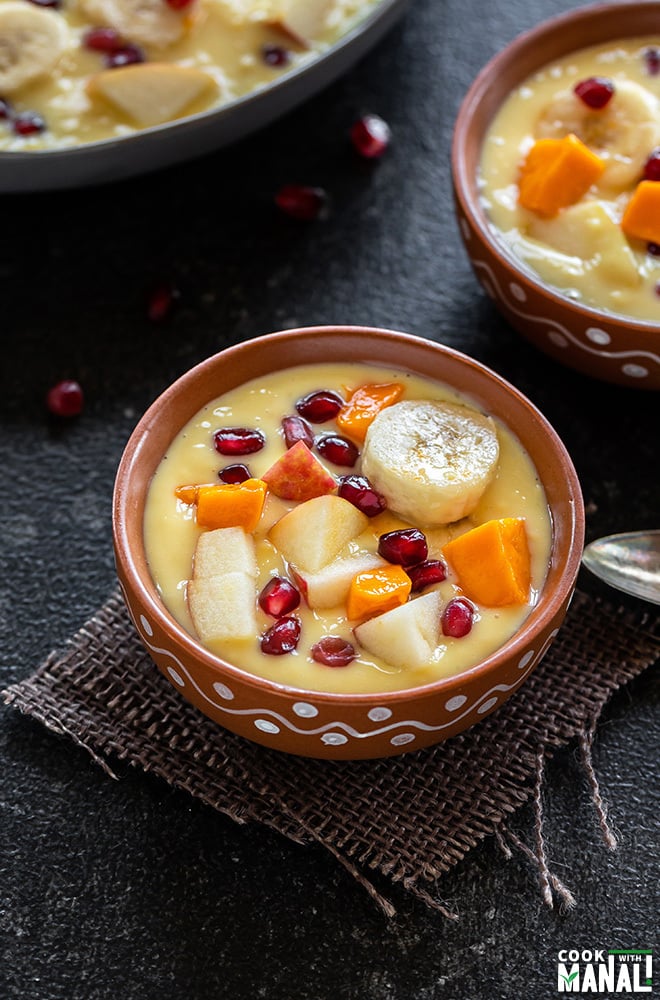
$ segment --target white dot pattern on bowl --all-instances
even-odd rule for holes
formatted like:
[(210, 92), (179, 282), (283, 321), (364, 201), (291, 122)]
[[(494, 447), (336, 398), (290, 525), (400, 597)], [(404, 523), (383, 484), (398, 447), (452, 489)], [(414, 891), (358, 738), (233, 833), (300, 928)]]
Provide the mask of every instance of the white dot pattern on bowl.
[(374, 707), (368, 711), (368, 717), (371, 721), (376, 722), (384, 721), (388, 719), (392, 716), (392, 712), (390, 709), (383, 707)]
[(535, 654), (534, 650), (529, 650), (522, 656), (518, 664), (518, 669), (521, 670), (525, 669), (529, 664), (533, 658)]
[(593, 343), (603, 346), (608, 345), (611, 341), (611, 336), (605, 331), (599, 328), (591, 327), (586, 330), (586, 337)]
[(298, 702), (293, 705), (293, 711), (299, 718), (315, 718), (318, 714), (318, 709), (310, 703), (302, 702)]
[(394, 746), (402, 746), (410, 743), (415, 740), (415, 735), (411, 733), (402, 733), (396, 735), (391, 738), (390, 743)]
[(450, 712), (454, 712), (461, 708), (465, 704), (467, 700), (466, 696), (462, 695), (458, 695), (449, 699), (445, 704), (445, 709)]
[(633, 378), (644, 378), (648, 376), (649, 372), (644, 366), (633, 363), (627, 363), (622, 366), (622, 373)]
[(219, 682), (214, 682), (213, 687), (216, 693), (222, 698), (227, 701), (234, 700), (234, 694), (232, 690), (224, 684)]
[(524, 302), (528, 299), (525, 290), (521, 286), (514, 282), (511, 282), (509, 286), (510, 291), (513, 297), (519, 302)]
[(498, 702), (498, 697), (491, 697), (484, 702), (479, 706), (477, 710), (478, 714), (484, 714), (494, 707)]
[(172, 667), (168, 665), (167, 670), (168, 674), (173, 681), (178, 687), (182, 688), (185, 686), (185, 682), (178, 672)]
[(323, 743), (330, 746), (337, 746), (342, 745), (348, 742), (348, 737), (341, 733), (333, 732), (326, 732), (321, 738)]
[(274, 735), (280, 733), (280, 727), (268, 720), (262, 719), (257, 719), (254, 723), (255, 727), (261, 732)]
[(566, 338), (562, 334), (555, 330), (549, 330), (548, 333), (548, 338), (553, 345), (560, 348), (565, 348), (568, 346), (568, 342)]
[(140, 623), (144, 631), (149, 637), (153, 637), (153, 628), (149, 622), (142, 613), (140, 616)]

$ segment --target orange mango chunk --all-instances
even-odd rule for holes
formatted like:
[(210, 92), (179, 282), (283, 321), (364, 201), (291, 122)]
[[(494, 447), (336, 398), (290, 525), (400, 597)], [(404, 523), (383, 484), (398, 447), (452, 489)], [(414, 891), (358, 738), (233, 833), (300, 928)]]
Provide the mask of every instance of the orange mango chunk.
[(488, 521), (468, 531), (445, 544), (441, 550), (457, 576), (459, 584), (466, 596), (478, 604), (493, 607), (527, 603), (529, 594), (531, 573), (529, 550), (524, 518), (502, 518)]
[(656, 181), (643, 180), (636, 187), (625, 209), (621, 222), (621, 227), (624, 233), (628, 237), (655, 243), (660, 242), (660, 182)]
[(383, 613), (405, 603), (411, 591), (411, 579), (400, 565), (380, 567), (358, 573), (351, 582), (346, 605), (347, 617), (352, 620), (359, 620)]
[(174, 493), (183, 503), (196, 503), (196, 523), (201, 527), (212, 529), (231, 527), (241, 527), (249, 533), (254, 531), (260, 519), (267, 492), (267, 484), (259, 479), (250, 478), (241, 483), (233, 484), (220, 483), (178, 487)]
[(404, 392), (404, 384), (396, 383), (363, 385), (357, 388), (340, 410), (336, 418), (339, 428), (346, 434), (360, 442), (364, 441), (368, 428), (380, 411), (396, 402)]
[(536, 141), (530, 150), (522, 167), (519, 179), (519, 203), (525, 208), (545, 217), (552, 217), (562, 209), (579, 201), (599, 178), (605, 168), (605, 163), (574, 135), (570, 134), (560, 139), (543, 139)]

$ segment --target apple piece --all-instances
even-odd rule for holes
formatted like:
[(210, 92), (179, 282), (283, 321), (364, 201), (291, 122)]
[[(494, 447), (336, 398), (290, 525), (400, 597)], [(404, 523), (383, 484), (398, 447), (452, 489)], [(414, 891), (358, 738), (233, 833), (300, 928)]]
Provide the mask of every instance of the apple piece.
[[(364, 531), (368, 523), (368, 518), (349, 502), (333, 494), (329, 494), (308, 500), (295, 507), (276, 522), (269, 534), (269, 539), (286, 559), (304, 573), (315, 573), (338, 555), (345, 545)], [(302, 442), (298, 442), (304, 450), (309, 451)]]
[(273, 12), (269, 20), (276, 27), (283, 31), (299, 44), (305, 47), (310, 47), (311, 42), (318, 37), (325, 27), (328, 16), (335, 4), (335, 0), (274, 0), (273, 7)]
[(335, 479), (315, 457), (303, 441), (299, 440), (280, 457), (261, 477), (275, 495), (283, 499), (299, 501), (306, 501), (329, 493), (336, 488), (337, 484)]
[(196, 630), (200, 639), (204, 643), (232, 639), (237, 640), (250, 639), (254, 640), (258, 633), (256, 614), (256, 591), (254, 579), (244, 572), (239, 571), (210, 576), (199, 577), (188, 581), (187, 590), (188, 607)]
[(442, 599), (438, 591), (432, 591), (360, 624), (354, 628), (355, 638), (366, 651), (395, 667), (403, 669), (419, 669), (429, 666), (440, 639), (440, 627)]
[(240, 527), (227, 527), (203, 532), (198, 539), (193, 560), (193, 578), (198, 579), (222, 575), (233, 572), (243, 572), (249, 577), (256, 579), (258, 571), (253, 538)]
[(294, 566), (292, 571), (309, 607), (313, 609), (332, 608), (345, 604), (352, 580), (359, 573), (388, 565), (378, 555), (367, 552), (359, 552), (332, 561), (314, 573), (300, 571)]
[(141, 125), (147, 127), (175, 119), (186, 111), (192, 103), (217, 85), (209, 74), (197, 68), (157, 62), (144, 62), (102, 71), (91, 78), (88, 84), (88, 94), (95, 99), (103, 99)]

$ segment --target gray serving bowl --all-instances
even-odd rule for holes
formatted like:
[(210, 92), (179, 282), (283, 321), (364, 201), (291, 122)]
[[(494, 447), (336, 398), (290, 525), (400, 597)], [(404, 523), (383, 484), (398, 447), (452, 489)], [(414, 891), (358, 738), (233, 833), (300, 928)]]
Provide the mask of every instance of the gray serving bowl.
[(313, 61), (282, 76), (272, 84), (217, 108), (125, 136), (84, 144), (63, 150), (42, 150), (27, 152), (0, 152), (0, 193), (63, 189), (114, 181), (178, 163), (226, 146), (276, 119), (328, 85), (346, 71), (375, 45), (396, 22), (411, 0), (382, 0), (370, 14)]

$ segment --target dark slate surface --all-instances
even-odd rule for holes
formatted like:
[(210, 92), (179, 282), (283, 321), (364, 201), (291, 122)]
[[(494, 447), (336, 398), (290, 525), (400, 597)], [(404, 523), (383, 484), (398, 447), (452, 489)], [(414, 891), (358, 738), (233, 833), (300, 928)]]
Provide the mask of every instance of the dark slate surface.
[[(148, 178), (76, 193), (1, 197), (0, 272), (4, 355), (0, 377), (2, 479), (1, 686), (24, 677), (92, 613), (114, 587), (109, 510), (113, 475), (124, 444), (140, 412), (168, 383), (194, 363), (227, 344), (283, 327), (336, 321), (399, 327), (457, 347), (492, 366), (532, 397), (563, 436), (579, 470), (589, 508), (588, 537), (657, 523), (657, 397), (593, 382), (547, 361), (505, 326), (476, 284), (458, 239), (451, 208), (448, 155), (453, 121), (462, 94), (485, 61), (520, 30), (569, 5), (565, 0), (531, 0), (484, 5), (474, 0), (415, 0), (402, 25), (344, 79), (292, 115), (232, 149)], [(621, 848), (611, 856), (601, 842), (573, 747), (560, 754), (549, 770), (545, 801), (548, 860), (578, 898), (578, 908), (567, 916), (543, 907), (533, 872), (520, 859), (506, 863), (488, 842), (444, 880), (445, 899), (462, 916), (457, 926), (382, 884), (399, 909), (389, 923), (352, 879), (322, 849), (301, 849), (260, 828), (240, 827), (154, 779), (130, 771), (113, 783), (77, 748), (6, 709), (2, 710), (0, 996), (18, 1000), (150, 1000), (227, 998), (405, 1000), (543, 1000), (555, 994), (559, 948), (654, 947), (657, 927), (658, 694), (649, 675), (613, 699), (599, 730), (594, 759)], [(332, 194), (332, 215), (322, 224), (301, 227), (278, 216), (271, 205), (274, 190), (288, 180), (320, 184)], [(347, 127), (362, 110), (377, 111), (390, 121), (396, 140), (386, 158), (373, 168), (357, 162), (346, 145)], [(48, 419), (42, 402), (49, 385), (64, 376), (81, 380), (88, 400), (83, 417), (63, 425)], [(145, 290), (166, 277), (181, 286), (181, 306), (168, 324), (153, 326), (145, 317)], [(515, 821), (517, 832), (529, 836), (531, 816), (525, 811)]]

